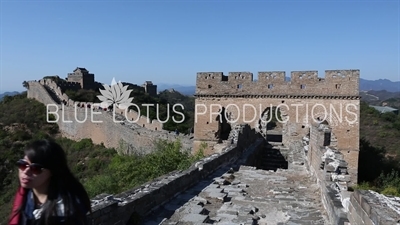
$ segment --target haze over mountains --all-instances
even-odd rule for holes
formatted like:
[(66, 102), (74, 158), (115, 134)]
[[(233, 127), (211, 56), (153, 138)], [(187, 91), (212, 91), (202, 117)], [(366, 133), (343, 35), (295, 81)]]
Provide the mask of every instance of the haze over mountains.
[(385, 90), (389, 92), (400, 92), (400, 81), (394, 82), (391, 81), (387, 79), (369, 80), (367, 80), (360, 78), (360, 90), (363, 91), (371, 91), (369, 90), (380, 91)]
[(8, 92), (0, 93), (0, 99), (1, 101), (4, 97), (5, 96), (12, 96), (20, 93), (16, 91), (12, 92)]

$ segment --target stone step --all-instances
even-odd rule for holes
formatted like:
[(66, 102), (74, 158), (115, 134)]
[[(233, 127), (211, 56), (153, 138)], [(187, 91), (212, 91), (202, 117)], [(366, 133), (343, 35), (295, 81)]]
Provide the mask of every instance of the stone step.
[(275, 171), (279, 169), (283, 169), (284, 168), (274, 167), (261, 167), (258, 169), (266, 170), (270, 170)]
[(259, 166), (259, 170), (261, 168), (268, 168), (266, 167), (273, 168), (286, 168), (287, 166), (287, 164), (262, 164)]
[(263, 164), (287, 164), (287, 161), (283, 160), (278, 160), (264, 159), (266, 160), (261, 160), (260, 163)]

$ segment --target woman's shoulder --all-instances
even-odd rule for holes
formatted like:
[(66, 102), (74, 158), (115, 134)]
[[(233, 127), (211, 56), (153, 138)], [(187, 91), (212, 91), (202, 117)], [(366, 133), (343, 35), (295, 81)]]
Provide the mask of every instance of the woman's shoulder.
[(67, 206), (66, 202), (68, 202), (63, 198), (58, 199), (57, 204), (56, 212), (57, 212), (53, 219), (61, 224), (65, 223), (67, 221), (71, 221), (74, 223), (72, 224), (81, 225), (87, 224), (87, 216), (88, 211), (82, 202), (79, 198), (74, 197), (68, 199), (69, 203)]

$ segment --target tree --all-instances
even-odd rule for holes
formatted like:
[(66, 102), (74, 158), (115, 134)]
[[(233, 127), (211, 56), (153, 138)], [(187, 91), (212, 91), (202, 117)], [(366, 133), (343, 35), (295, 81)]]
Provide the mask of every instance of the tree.
[(29, 89), (29, 83), (27, 81), (23, 81), (23, 83), (22, 83), (24, 88)]
[(384, 171), (385, 165), (385, 158), (386, 150), (383, 148), (373, 146), (369, 141), (364, 138), (360, 138), (359, 143), (360, 141), (360, 146), (358, 172), (358, 183), (367, 182), (372, 182)]

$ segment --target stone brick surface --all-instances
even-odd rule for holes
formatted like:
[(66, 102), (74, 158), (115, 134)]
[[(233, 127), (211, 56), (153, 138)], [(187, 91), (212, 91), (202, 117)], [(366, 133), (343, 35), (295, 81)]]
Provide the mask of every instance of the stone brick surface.
[[(316, 193), (319, 193), (318, 186), (309, 179), (309, 175), (304, 166), (299, 170), (279, 170), (276, 172), (271, 171), (257, 170), (253, 167), (241, 166), (239, 171), (232, 173), (227, 173), (220, 175), (221, 171), (214, 174), (208, 181), (209, 185), (200, 191), (190, 189), (182, 194), (194, 196), (184, 204), (180, 205), (175, 202), (168, 203), (153, 214), (158, 216), (149, 216), (143, 224), (149, 224), (163, 222), (163, 224), (187, 222), (183, 224), (251, 224), (255, 221), (259, 224), (329, 224), (321, 202)], [(225, 184), (219, 177), (234, 175), (234, 180), (235, 184)], [(199, 201), (199, 197), (207, 200), (207, 205)], [(188, 217), (198, 219), (194, 221), (184, 221)], [(239, 184), (244, 184), (245, 188), (239, 187)], [(197, 206), (197, 210), (193, 211), (193, 206)], [(199, 186), (204, 187), (204, 183), (200, 183)], [(163, 215), (168, 216), (168, 218), (163, 218)], [(206, 221), (202, 220), (208, 216)], [(225, 168), (226, 172), (230, 168)], [(167, 211), (170, 209), (175, 209), (172, 211)]]

